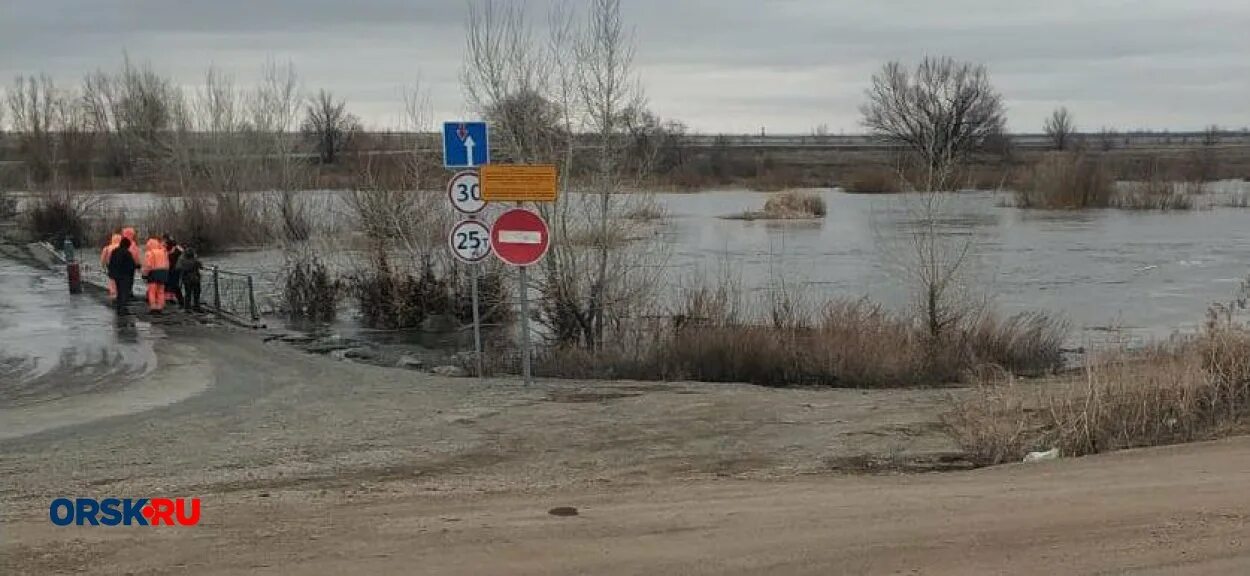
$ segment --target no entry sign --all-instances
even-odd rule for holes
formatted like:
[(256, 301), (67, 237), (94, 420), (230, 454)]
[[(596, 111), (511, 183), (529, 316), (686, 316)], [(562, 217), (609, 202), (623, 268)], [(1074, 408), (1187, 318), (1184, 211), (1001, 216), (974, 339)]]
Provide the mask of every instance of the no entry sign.
[(499, 216), (491, 228), (490, 239), (491, 248), (501, 260), (514, 266), (529, 266), (540, 260), (549, 248), (549, 230), (545, 221), (536, 213), (523, 209), (511, 209)]

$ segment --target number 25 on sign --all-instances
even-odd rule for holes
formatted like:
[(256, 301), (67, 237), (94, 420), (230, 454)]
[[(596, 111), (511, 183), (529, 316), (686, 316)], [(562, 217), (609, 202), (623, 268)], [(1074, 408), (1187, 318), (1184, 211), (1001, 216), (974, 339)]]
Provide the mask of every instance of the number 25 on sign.
[(492, 251), (491, 246), (490, 229), (483, 222), (476, 220), (463, 220), (453, 227), (448, 239), (451, 251), (458, 259), (466, 263), (478, 263), (490, 255)]

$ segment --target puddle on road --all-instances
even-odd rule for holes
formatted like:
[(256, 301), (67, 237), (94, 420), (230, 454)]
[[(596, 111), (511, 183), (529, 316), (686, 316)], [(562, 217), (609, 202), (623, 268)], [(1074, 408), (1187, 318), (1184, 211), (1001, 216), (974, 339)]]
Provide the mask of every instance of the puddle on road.
[(13, 407), (38, 403), (83, 393), (112, 390), (151, 372), (157, 366), (152, 341), (163, 336), (160, 328), (133, 317), (118, 318), (109, 308), (90, 295), (69, 295), (63, 275), (0, 258), (0, 407)]

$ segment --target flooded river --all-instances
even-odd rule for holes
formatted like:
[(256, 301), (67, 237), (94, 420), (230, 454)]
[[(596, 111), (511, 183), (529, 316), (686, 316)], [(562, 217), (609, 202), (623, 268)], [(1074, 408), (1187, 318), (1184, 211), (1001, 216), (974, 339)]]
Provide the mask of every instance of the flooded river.
[[(938, 214), (942, 233), (969, 245), (968, 284), (976, 296), (988, 298), (1005, 311), (1043, 309), (1064, 315), (1076, 329), (1074, 339), (1098, 338), (1110, 328), (1157, 337), (1198, 326), (1209, 303), (1232, 299), (1250, 268), (1250, 209), (1222, 207), (1209, 197), (1244, 191), (1243, 182), (1213, 184), (1202, 209), (1170, 212), (1115, 210), (1056, 211), (1024, 210), (1006, 206), (1005, 195), (983, 192), (944, 195)], [(671, 283), (687, 282), (700, 275), (716, 277), (727, 268), (746, 293), (760, 293), (781, 280), (812, 298), (866, 296), (893, 307), (905, 306), (909, 296), (902, 265), (907, 261), (908, 242), (919, 197), (904, 195), (849, 195), (837, 190), (823, 190), (829, 215), (818, 221), (749, 221), (724, 219), (728, 215), (761, 208), (768, 194), (744, 191), (718, 191), (687, 194), (658, 194), (657, 199), (669, 216), (650, 230), (665, 247), (661, 262)], [(225, 268), (257, 274), (263, 292), (281, 267), (281, 256), (275, 250), (250, 250), (206, 259)], [(116, 202), (134, 208), (155, 201), (151, 195), (118, 195)], [(333, 192), (308, 192), (324, 196), (317, 201), (333, 201)]]

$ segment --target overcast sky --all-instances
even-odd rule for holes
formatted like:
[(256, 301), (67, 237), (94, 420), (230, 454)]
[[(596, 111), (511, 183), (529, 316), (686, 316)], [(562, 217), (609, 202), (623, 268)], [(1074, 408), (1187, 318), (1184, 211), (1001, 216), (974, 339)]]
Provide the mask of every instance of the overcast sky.
[[(984, 62), (1006, 102), (1013, 132), (1038, 131), (1046, 114), (1057, 105), (1068, 105), (1082, 130), (1102, 127), (1194, 129), (1213, 123), (1238, 128), (1250, 124), (1250, 0), (623, 0), (625, 14), (636, 35), (638, 71), (653, 109), (703, 132), (807, 132), (824, 123), (834, 132), (860, 132), (858, 108), (870, 74), (891, 58), (913, 63), (927, 53)], [(463, 0), (0, 0), (0, 79), (44, 71), (60, 82), (76, 83), (85, 71), (118, 68), (123, 50), (188, 86), (197, 84), (210, 64), (231, 72), (241, 84), (252, 80), (267, 57), (294, 62), (306, 90), (327, 88), (348, 99), (350, 107), (373, 128), (397, 124), (403, 90), (419, 77), (429, 92), (436, 120), (467, 115), (458, 81), (466, 8)], [(544, 13), (548, 0), (530, 0), (533, 13)]]

